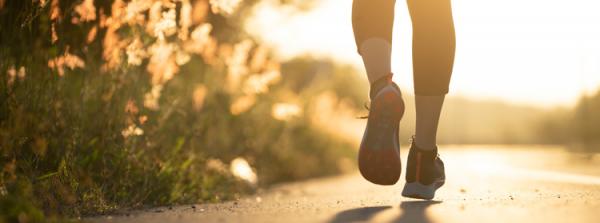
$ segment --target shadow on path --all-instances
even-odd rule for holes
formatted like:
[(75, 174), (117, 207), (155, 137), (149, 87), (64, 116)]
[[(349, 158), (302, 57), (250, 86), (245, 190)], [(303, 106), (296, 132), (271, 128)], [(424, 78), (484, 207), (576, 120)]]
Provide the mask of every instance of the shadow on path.
[[(391, 221), (395, 223), (431, 223), (432, 221), (426, 214), (425, 212), (428, 207), (432, 205), (442, 203), (441, 201), (403, 201), (400, 205), (401, 212), (399, 217)], [(367, 222), (374, 216), (378, 213), (387, 209), (391, 208), (391, 206), (376, 206), (372, 207), (356, 208), (342, 211), (336, 214), (328, 223), (356, 222)]]
[(430, 223), (433, 221), (424, 213), (429, 206), (437, 204), (442, 203), (441, 201), (403, 201), (400, 205), (401, 212), (400, 216), (396, 219), (391, 222), (398, 223)]
[(371, 218), (376, 214), (381, 211), (391, 208), (391, 206), (377, 206), (373, 207), (367, 207), (345, 210), (336, 214), (334, 218), (330, 221), (328, 222), (333, 223), (357, 222), (363, 222), (367, 221)]

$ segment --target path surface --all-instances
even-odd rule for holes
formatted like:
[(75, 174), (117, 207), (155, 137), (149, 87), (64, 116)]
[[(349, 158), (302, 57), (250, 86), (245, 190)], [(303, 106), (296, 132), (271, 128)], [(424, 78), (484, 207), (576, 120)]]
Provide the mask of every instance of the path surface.
[(558, 148), (540, 147), (509, 148), (500, 146), (488, 146), (458, 147), (447, 146), (442, 149), (442, 157), (446, 164), (447, 174), (447, 184), (438, 191), (435, 201), (425, 201), (403, 198), (400, 194), (403, 184), (402, 180), (395, 185), (386, 187), (373, 185), (362, 179), (358, 173), (342, 176), (281, 185), (261, 193), (238, 200), (224, 203), (191, 205), (134, 212), (124, 216), (106, 216), (84, 219), (88, 222), (333, 222), (520, 222), (600, 222), (600, 156), (585, 157), (569, 155)]

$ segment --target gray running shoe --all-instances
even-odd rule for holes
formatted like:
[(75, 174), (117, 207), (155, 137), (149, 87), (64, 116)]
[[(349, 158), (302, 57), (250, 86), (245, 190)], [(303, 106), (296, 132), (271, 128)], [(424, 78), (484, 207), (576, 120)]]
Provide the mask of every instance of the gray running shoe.
[(415, 144), (414, 136), (413, 138), (412, 143), (409, 153), (407, 162), (406, 183), (402, 192), (402, 196), (413, 198), (424, 199), (429, 200), (433, 199), (436, 190), (440, 188), (445, 182), (444, 162), (439, 157), (437, 146), (434, 150), (428, 151), (419, 149)]
[(372, 97), (369, 115), (367, 125), (362, 140), (359, 151), (358, 162), (360, 172), (364, 178), (373, 183), (383, 185), (393, 185), (398, 181), (401, 171), (401, 165), (399, 151), (399, 142), (398, 137), (399, 123), (404, 113), (404, 104), (398, 86), (390, 80)]

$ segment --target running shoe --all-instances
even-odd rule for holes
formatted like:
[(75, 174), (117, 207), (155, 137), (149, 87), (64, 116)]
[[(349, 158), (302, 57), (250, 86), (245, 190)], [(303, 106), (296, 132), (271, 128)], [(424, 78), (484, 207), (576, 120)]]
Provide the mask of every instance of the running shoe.
[(414, 136), (413, 138), (407, 161), (406, 183), (402, 192), (402, 196), (413, 198), (430, 200), (434, 197), (436, 190), (440, 188), (445, 182), (444, 162), (439, 157), (437, 146), (434, 150), (429, 151), (418, 148), (415, 143)]
[(398, 137), (399, 123), (404, 113), (404, 103), (402, 99), (400, 90), (395, 83), (390, 80), (376, 92), (371, 92), (372, 99), (366, 128), (360, 146), (358, 160), (359, 168), (360, 172), (364, 178), (373, 183), (381, 185), (393, 185), (398, 181), (401, 171), (401, 165), (399, 151), (399, 142)]

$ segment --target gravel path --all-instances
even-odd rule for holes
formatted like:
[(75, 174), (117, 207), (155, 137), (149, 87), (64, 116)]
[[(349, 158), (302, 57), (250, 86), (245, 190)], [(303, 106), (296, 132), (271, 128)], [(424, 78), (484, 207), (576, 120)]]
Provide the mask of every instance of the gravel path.
[(592, 156), (577, 156), (568, 154), (559, 148), (539, 147), (474, 146), (466, 147), (446, 146), (440, 150), (447, 169), (447, 184), (438, 191), (435, 201), (425, 201), (403, 198), (400, 194), (404, 181), (400, 181), (394, 186), (379, 186), (368, 183), (357, 173), (341, 176), (280, 185), (260, 193), (234, 201), (215, 204), (201, 204), (159, 208), (132, 212), (117, 216), (102, 216), (84, 219), (85, 222), (346, 222), (562, 222), (600, 222), (600, 155)]

